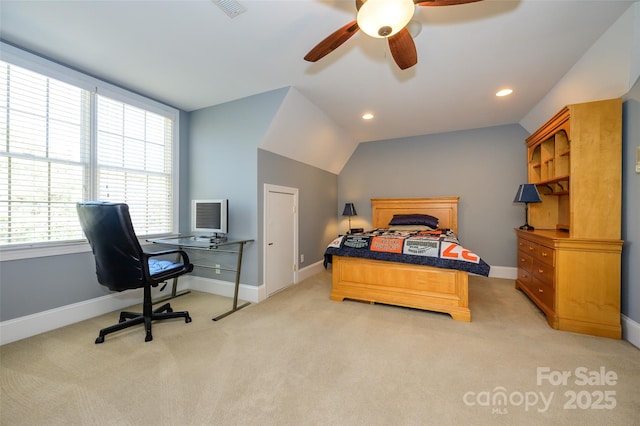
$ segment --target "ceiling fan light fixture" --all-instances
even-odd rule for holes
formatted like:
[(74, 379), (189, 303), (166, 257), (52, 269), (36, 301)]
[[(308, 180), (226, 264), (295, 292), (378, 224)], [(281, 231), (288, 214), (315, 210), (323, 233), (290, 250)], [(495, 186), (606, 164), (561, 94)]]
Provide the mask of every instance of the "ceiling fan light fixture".
[(360, 29), (368, 35), (377, 38), (383, 38), (393, 36), (405, 27), (413, 17), (415, 10), (415, 5), (413, 0), (366, 0), (357, 12), (357, 23)]

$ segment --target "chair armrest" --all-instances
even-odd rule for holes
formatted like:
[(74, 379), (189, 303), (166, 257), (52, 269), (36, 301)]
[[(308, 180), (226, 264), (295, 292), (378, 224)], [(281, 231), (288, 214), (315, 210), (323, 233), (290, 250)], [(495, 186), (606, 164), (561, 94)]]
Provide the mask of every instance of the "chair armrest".
[[(154, 252), (142, 252), (143, 258), (143, 275), (147, 281), (158, 283), (182, 274), (190, 272), (193, 270), (193, 266), (190, 261), (188, 254), (184, 250), (176, 249), (170, 249)], [(174, 254), (180, 255), (181, 259), (173, 261), (176, 263), (182, 263), (183, 267), (179, 270), (172, 273), (157, 275), (152, 277), (149, 268), (149, 259), (156, 257), (169, 255)]]

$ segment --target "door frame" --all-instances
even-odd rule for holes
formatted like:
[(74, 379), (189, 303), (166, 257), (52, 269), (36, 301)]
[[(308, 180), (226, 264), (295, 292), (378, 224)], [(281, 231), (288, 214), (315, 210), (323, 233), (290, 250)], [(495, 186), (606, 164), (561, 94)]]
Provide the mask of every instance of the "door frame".
[(269, 192), (278, 192), (292, 195), (294, 207), (293, 228), (293, 248), (294, 262), (293, 279), (292, 286), (298, 283), (299, 262), (298, 231), (299, 197), (299, 189), (295, 188), (265, 183), (263, 189), (263, 278), (266, 297), (269, 297), (269, 284), (267, 281), (267, 267), (268, 223), (268, 202)]

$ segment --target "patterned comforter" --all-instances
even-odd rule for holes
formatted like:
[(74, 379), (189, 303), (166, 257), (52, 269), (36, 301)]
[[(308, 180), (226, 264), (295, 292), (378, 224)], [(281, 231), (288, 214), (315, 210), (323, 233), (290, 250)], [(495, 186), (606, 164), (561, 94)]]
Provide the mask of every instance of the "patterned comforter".
[(330, 243), (325, 252), (325, 268), (331, 261), (332, 255), (363, 258), (425, 265), (449, 269), (461, 270), (484, 276), (489, 276), (490, 266), (477, 255), (471, 251), (461, 246), (455, 233), (450, 230), (410, 231), (396, 231), (385, 229), (377, 229), (370, 232), (351, 235), (340, 236)]

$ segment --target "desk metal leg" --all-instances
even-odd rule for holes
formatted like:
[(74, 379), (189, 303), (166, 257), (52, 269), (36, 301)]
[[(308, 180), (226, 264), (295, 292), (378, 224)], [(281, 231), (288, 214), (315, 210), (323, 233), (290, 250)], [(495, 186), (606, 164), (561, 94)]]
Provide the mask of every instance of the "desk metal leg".
[(236, 272), (235, 283), (234, 295), (233, 306), (232, 310), (224, 313), (212, 319), (213, 321), (217, 321), (251, 304), (247, 302), (238, 307), (238, 296), (240, 280), (240, 276), (242, 260), (244, 243), (239, 243), (239, 248), (238, 252)]

